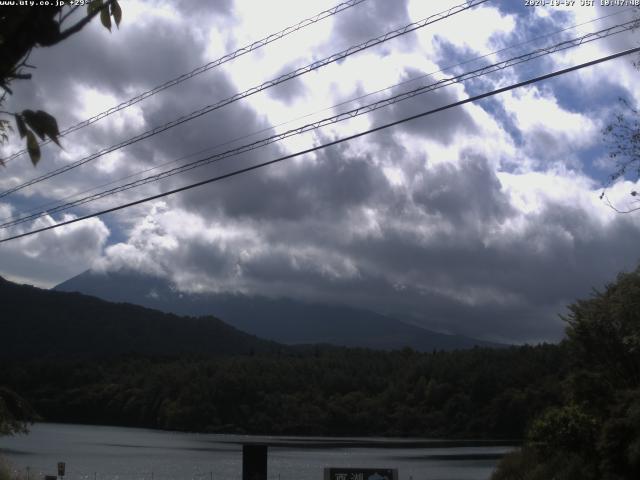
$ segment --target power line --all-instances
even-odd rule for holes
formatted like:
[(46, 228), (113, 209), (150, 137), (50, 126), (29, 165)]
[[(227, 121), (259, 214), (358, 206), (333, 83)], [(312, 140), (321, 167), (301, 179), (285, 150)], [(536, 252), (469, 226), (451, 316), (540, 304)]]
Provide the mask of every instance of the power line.
[(153, 175), (57, 206), (52, 209), (44, 210), (0, 224), (0, 228), (7, 228), (88, 203), (157, 181), (234, 156), (254, 150), (293, 136), (298, 135), (362, 115), (366, 114), (422, 94), (502, 70), (547, 55), (572, 48), (630, 30), (635, 27), (635, 21), (631, 21), (595, 32), (591, 32), (580, 37), (564, 41), (552, 46), (543, 48), (452, 77), (442, 79), (434, 83), (427, 85), (363, 106), (329, 117), (247, 144), (194, 161), (157, 174)]
[(336, 140), (262, 163), (236, 170), (232, 172), (214, 177), (178, 188), (131, 202), (113, 207), (81, 217), (2, 239), (0, 243), (25, 237), (75, 223), (151, 201), (198, 187), (255, 170), (299, 156), (339, 144), (416, 119), (420, 118), (495, 95), (561, 75), (627, 55), (640, 52), (640, 46), (604, 57), (560, 70), (478, 95), (434, 109), (414, 115)]
[[(293, 33), (361, 3), (367, 0), (348, 0), (302, 21), (238, 49), (191, 71), (167, 81), (162, 84), (141, 93), (130, 99), (65, 129), (60, 133), (60, 137), (92, 124), (112, 114), (129, 107), (164, 90), (237, 58), (283, 38)], [(26, 148), (7, 157), (4, 162), (10, 161), (26, 153)], [(41, 146), (51, 142), (50, 138), (39, 143)]]
[(474, 7), (490, 0), (471, 0), (465, 3), (455, 6), (445, 11), (430, 16), (420, 21), (409, 24), (367, 41), (300, 68), (257, 86), (205, 107), (182, 116), (177, 119), (147, 131), (120, 143), (104, 149), (87, 157), (18, 185), (0, 193), (0, 198), (78, 167), (107, 154), (145, 139), (223, 107), (229, 104), (257, 93), (345, 58), (359, 52), (397, 37), (404, 35), (451, 16)]
[[(294, 122), (295, 121), (310, 117), (319, 113), (345, 105), (397, 87), (418, 81), (436, 74), (480, 60), (490, 56), (528, 44), (541, 39), (550, 38), (560, 33), (582, 26), (626, 13), (633, 10), (633, 8), (627, 8), (580, 23), (538, 36), (530, 38), (521, 42), (451, 65), (442, 68), (436, 71), (406, 80), (395, 84), (339, 103), (304, 115), (273, 126), (261, 129), (178, 158), (160, 164), (94, 187), (42, 204), (25, 211), (24, 214), (30, 214), (35, 212), (52, 213), (45, 208), (59, 204), (63, 201), (112, 185), (160, 168), (224, 146)], [(22, 218), (18, 214), (0, 219), (0, 222), (8, 222)], [(8, 224), (2, 223), (0, 227)]]

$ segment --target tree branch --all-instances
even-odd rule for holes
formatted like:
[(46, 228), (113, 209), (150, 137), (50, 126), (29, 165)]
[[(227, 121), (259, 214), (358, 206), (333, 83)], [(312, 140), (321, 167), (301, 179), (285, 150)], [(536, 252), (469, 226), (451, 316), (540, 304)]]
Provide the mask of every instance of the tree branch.
[(71, 7), (69, 11), (63, 15), (61, 17), (58, 23), (60, 24), (58, 25), (62, 25), (63, 22), (81, 6), (77, 5), (72, 7)]
[[(610, 208), (616, 212), (621, 214), (625, 214), (632, 213), (638, 211), (640, 211), (640, 206), (627, 209), (628, 210), (622, 210), (616, 207), (609, 199), (605, 192), (603, 192), (600, 197), (607, 205)], [(635, 202), (633, 203), (637, 203), (639, 202)]]

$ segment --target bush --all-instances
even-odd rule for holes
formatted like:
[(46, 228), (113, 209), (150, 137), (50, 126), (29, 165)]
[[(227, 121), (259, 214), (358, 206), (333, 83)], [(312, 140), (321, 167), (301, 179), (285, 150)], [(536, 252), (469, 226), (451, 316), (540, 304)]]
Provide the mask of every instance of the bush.
[(0, 456), (0, 480), (24, 480), (23, 476), (16, 472), (8, 460), (7, 460)]
[(577, 454), (556, 453), (543, 455), (540, 451), (534, 448), (525, 446), (521, 450), (507, 455), (501, 460), (493, 474), (490, 480), (603, 480), (598, 477), (597, 470), (593, 469), (583, 457)]
[(580, 407), (574, 404), (561, 407), (550, 408), (534, 421), (529, 431), (528, 437), (532, 444), (546, 452), (552, 452), (560, 450), (566, 452), (580, 452), (590, 455), (594, 450), (599, 429), (598, 420), (588, 414)]

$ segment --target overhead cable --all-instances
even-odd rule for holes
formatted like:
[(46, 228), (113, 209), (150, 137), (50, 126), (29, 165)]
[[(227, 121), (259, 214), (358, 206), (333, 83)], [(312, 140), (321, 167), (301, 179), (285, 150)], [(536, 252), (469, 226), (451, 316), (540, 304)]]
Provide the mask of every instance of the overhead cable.
[(580, 37), (564, 41), (552, 46), (543, 48), (452, 77), (442, 79), (436, 82), (332, 116), (222, 152), (122, 185), (41, 211), (14, 219), (0, 224), (0, 228), (4, 229), (91, 202), (126, 191), (207, 165), (221, 160), (257, 149), (293, 136), (298, 135), (375, 111), (402, 101), (455, 84), (496, 72), (547, 55), (572, 48), (633, 29), (635, 22), (631, 21), (595, 32), (591, 32)]
[[(131, 106), (162, 91), (237, 58), (283, 38), (293, 33), (361, 3), (367, 0), (349, 0), (301, 21), (278, 32), (274, 33), (212, 61), (193, 70), (167, 81), (162, 84), (141, 93), (119, 104), (67, 128), (60, 132), (60, 137), (92, 124), (108, 116)], [(25, 154), (27, 150), (23, 149), (3, 159), (5, 163)], [(40, 146), (51, 142), (50, 138), (39, 143)]]
[(532, 84), (624, 56), (640, 52), (640, 46), (597, 59), (550, 73), (471, 97), (395, 121), (361, 132), (301, 151), (247, 167), (239, 169), (229, 173), (217, 176), (168, 191), (123, 204), (80, 217), (1, 239), (0, 243), (2, 243), (58, 228), (117, 211), (198, 187), (242, 174), (293, 158), (327, 148), (336, 145), (379, 131), (413, 120), (496, 95), (501, 93)]
[(542, 39), (549, 38), (572, 29), (626, 13), (634, 8), (629, 8), (624, 10), (616, 10), (615, 12), (558, 30), (534, 37), (528, 39), (479, 56), (468, 59), (453, 65), (449, 65), (431, 73), (420, 75), (397, 83), (321, 109), (272, 126), (249, 133), (200, 150), (144, 169), (117, 179), (68, 195), (56, 200), (46, 202), (23, 212), (0, 219), (1, 226), (10, 221), (21, 218), (26, 215), (36, 212), (49, 212), (48, 207), (57, 206), (62, 202), (135, 177), (187, 159), (204, 153), (251, 137), (317, 114), (340, 107), (389, 90), (430, 77), (436, 74), (480, 60)]
[(154, 128), (120, 143), (106, 148), (84, 158), (54, 170), (4, 191), (0, 193), (0, 198), (71, 170), (94, 160), (104, 155), (128, 146), (223, 107), (229, 104), (257, 93), (345, 58), (359, 52), (397, 37), (404, 35), (451, 16), (474, 7), (490, 0), (471, 0), (447, 10), (430, 16), (425, 19), (409, 24), (397, 29), (390, 31), (385, 34), (322, 59), (254, 87), (211, 105), (206, 106), (165, 124)]

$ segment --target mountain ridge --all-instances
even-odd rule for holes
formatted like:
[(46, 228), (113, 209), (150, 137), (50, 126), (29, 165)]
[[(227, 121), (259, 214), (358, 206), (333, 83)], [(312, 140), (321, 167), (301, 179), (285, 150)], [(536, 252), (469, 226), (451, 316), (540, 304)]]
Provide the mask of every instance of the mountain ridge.
[(0, 302), (3, 312), (0, 322), (0, 331), (3, 341), (0, 358), (105, 358), (123, 355), (163, 356), (198, 355), (214, 356), (277, 352), (286, 347), (256, 337), (241, 331), (212, 316), (194, 317), (182, 317), (127, 303), (114, 303), (76, 292), (63, 292), (42, 289), (28, 285), (19, 285), (0, 278)]
[(109, 272), (97, 272), (88, 270), (54, 287), (58, 291), (76, 291), (111, 301), (132, 303), (175, 314), (196, 316), (213, 315), (240, 330), (266, 339), (289, 345), (319, 343), (340, 346), (391, 350), (409, 347), (419, 351), (469, 349), (475, 346), (490, 347), (502, 347), (502, 345), (457, 335), (442, 334), (367, 310), (347, 306), (312, 303), (286, 298), (273, 299), (265, 297), (226, 293), (222, 294), (195, 294), (181, 293), (160, 277), (125, 271)]

